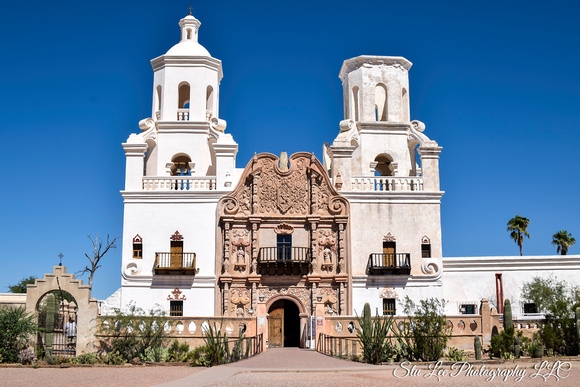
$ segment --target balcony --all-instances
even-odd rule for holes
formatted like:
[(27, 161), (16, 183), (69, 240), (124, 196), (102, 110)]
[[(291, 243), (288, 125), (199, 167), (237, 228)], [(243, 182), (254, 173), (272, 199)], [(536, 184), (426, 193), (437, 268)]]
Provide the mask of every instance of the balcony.
[(196, 176), (168, 176), (164, 177), (143, 177), (143, 191), (210, 191), (216, 189), (216, 176), (210, 176), (198, 177)]
[(196, 264), (196, 253), (181, 253), (157, 252), (156, 255), (154, 268), (155, 274), (184, 275), (194, 275), (197, 273)]
[(189, 109), (178, 109), (177, 112), (177, 120), (180, 121), (189, 121)]
[(371, 191), (378, 192), (401, 191), (423, 191), (423, 177), (396, 177), (374, 176), (369, 177), (352, 177), (352, 191)]
[(308, 274), (311, 262), (311, 250), (306, 247), (264, 247), (259, 250), (258, 262), (260, 274), (283, 275), (303, 275)]
[(370, 255), (367, 267), (367, 271), (369, 275), (401, 274), (406, 275), (410, 274), (411, 269), (410, 258), (410, 253), (404, 253), (389, 254), (379, 253), (374, 253)]

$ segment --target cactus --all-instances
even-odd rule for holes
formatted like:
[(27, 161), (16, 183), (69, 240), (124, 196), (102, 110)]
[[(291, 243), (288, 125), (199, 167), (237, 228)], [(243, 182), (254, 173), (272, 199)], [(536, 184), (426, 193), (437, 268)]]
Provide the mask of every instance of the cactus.
[(576, 341), (578, 344), (578, 353), (580, 353), (580, 306), (577, 306), (576, 309)]
[(511, 304), (510, 300), (506, 298), (504, 302), (504, 322), (503, 320), (504, 326), (504, 330), (508, 328), (513, 326), (512, 313)]
[(515, 358), (518, 359), (520, 358), (521, 351), (520, 340), (519, 336), (516, 335), (514, 338), (514, 348), (513, 353)]
[(481, 360), (482, 355), (481, 352), (482, 347), (481, 342), (479, 336), (475, 336), (474, 339), (474, 344), (475, 356), (476, 360)]
[(364, 333), (370, 333), (371, 331), (371, 311), (369, 302), (364, 304), (363, 313), (363, 324), (362, 328)]
[(45, 345), (46, 347), (45, 358), (52, 358), (52, 347), (54, 335), (54, 321), (56, 309), (56, 300), (54, 294), (47, 294), (47, 307), (45, 325)]

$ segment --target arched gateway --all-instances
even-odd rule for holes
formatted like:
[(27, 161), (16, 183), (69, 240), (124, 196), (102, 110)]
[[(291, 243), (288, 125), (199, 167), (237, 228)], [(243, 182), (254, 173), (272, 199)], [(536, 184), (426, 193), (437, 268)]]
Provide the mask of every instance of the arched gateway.
[(302, 152), (287, 157), (284, 152), (280, 158), (266, 153), (255, 155), (246, 167), (236, 188), (218, 203), (218, 240), (216, 253), (218, 286), (216, 297), (216, 310), (225, 316), (258, 316), (258, 331), (265, 334), (270, 346), (304, 346), (308, 336), (308, 316), (315, 316), (317, 303), (324, 302), (324, 315), (348, 314), (351, 308), (348, 244), (349, 204), (333, 187), (324, 168), (314, 155)]

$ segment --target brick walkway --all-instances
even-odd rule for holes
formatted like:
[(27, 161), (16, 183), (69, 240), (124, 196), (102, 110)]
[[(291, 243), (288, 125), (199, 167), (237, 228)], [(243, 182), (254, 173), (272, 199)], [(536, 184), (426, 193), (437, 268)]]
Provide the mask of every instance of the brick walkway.
[[(441, 365), (438, 378), (435, 371), (431, 377), (427, 377), (432, 371), (428, 369), (429, 364), (417, 364), (414, 373), (409, 372), (412, 367), (408, 365), (408, 372), (398, 364), (376, 366), (333, 358), (311, 350), (295, 348), (274, 348), (252, 358), (235, 363), (207, 369), (193, 375), (160, 385), (164, 387), (191, 386), (228, 386), (232, 387), (261, 386), (301, 386), (305, 387), (334, 386), (367, 386), (372, 385), (391, 386), (407, 385), (411, 386), (442, 385), (467, 385), (471, 387), (497, 385), (507, 386), (511, 385), (524, 386), (577, 386), (580, 379), (580, 361), (572, 361), (559, 372), (560, 377), (556, 378), (556, 372), (549, 376), (550, 370), (546, 368), (539, 372), (544, 376), (531, 377), (535, 373), (534, 366), (540, 365), (542, 360), (529, 359), (516, 362), (508, 362), (501, 364), (487, 362), (474, 364), (472, 373), (468, 374), (467, 370), (460, 373), (449, 364)], [(544, 359), (547, 365), (552, 366), (556, 360), (552, 359)], [(483, 367), (487, 374), (481, 375), (476, 372)], [(496, 374), (489, 380), (491, 372)], [(521, 375), (521, 380), (515, 380)]]

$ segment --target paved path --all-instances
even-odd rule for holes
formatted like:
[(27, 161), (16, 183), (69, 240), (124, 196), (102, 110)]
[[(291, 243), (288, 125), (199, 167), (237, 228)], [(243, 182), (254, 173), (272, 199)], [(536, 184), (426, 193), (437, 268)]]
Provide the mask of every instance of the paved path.
[(453, 369), (450, 363), (443, 364), (436, 370), (429, 369), (434, 364), (416, 364), (414, 370), (412, 365), (388, 365), (376, 366), (333, 358), (311, 350), (295, 348), (274, 348), (252, 358), (235, 363), (209, 368), (190, 376), (159, 385), (165, 387), (192, 386), (228, 386), (232, 387), (263, 386), (298, 386), (309, 387), (332, 386), (398, 386), (402, 385), (413, 386), (440, 385), (463, 386), (467, 385), (471, 387), (496, 385), (537, 386), (555, 385), (559, 386), (580, 386), (580, 361), (563, 362), (558, 372), (554, 367), (555, 359), (546, 359), (544, 368), (539, 371), (533, 368), (540, 365), (542, 361), (528, 360), (500, 364), (494, 363), (474, 363), (470, 366), (467, 362), (459, 373), (460, 365)]
[[(380, 367), (330, 357), (319, 353), (313, 350), (296, 348), (271, 348), (266, 351), (249, 359), (230, 364), (210, 368), (182, 379), (159, 385), (165, 387), (190, 386), (223, 385), (228, 378), (240, 373), (259, 373), (263, 374), (274, 373), (292, 373), (304, 371), (311, 372), (346, 371), (378, 370)], [(286, 385), (292, 384), (287, 375), (281, 377)], [(251, 382), (249, 385), (258, 385)]]

